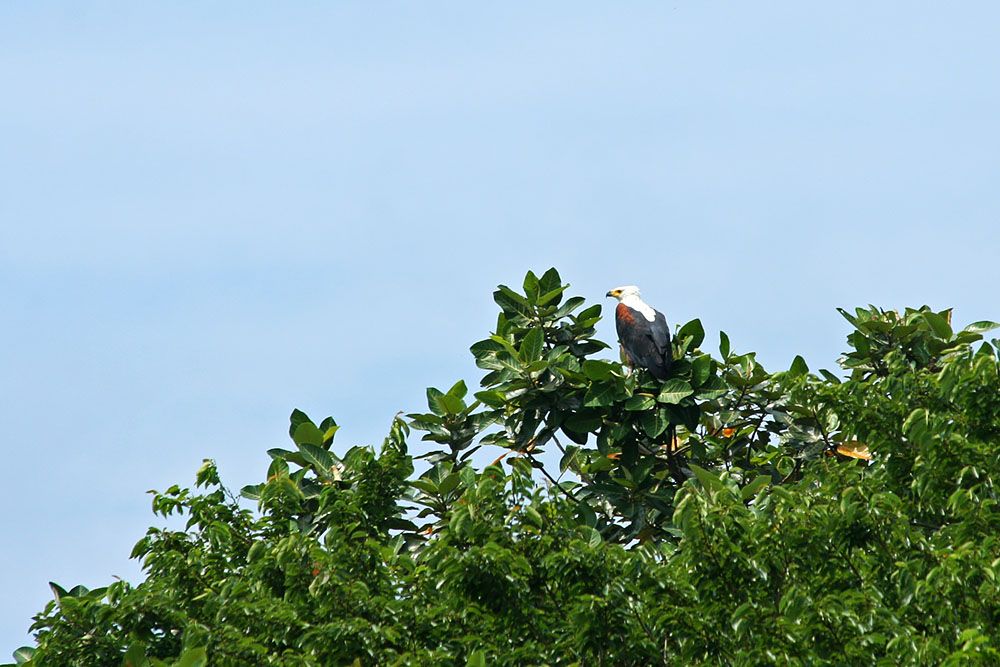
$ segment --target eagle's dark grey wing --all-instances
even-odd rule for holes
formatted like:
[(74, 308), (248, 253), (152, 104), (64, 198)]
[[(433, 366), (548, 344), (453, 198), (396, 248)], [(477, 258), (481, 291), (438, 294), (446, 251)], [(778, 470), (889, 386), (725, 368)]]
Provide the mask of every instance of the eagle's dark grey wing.
[(664, 316), (657, 311), (654, 321), (650, 322), (640, 313), (620, 303), (616, 310), (616, 326), (620, 343), (634, 366), (645, 368), (657, 379), (662, 380), (667, 379), (671, 356), (669, 342), (670, 335)]

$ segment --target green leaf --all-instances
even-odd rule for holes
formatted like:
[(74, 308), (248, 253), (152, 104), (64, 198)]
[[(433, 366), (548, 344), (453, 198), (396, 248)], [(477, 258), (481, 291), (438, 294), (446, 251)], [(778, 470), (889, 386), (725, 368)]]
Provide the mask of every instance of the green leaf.
[(720, 331), (720, 355), (724, 361), (728, 359), (731, 351), (730, 340), (728, 336), (724, 331)]
[(326, 476), (331, 475), (331, 470), (335, 464), (335, 459), (330, 453), (321, 447), (307, 443), (303, 443), (298, 446), (302, 454), (314, 467), (314, 469)]
[(800, 355), (796, 355), (792, 363), (788, 372), (790, 377), (797, 377), (805, 375), (808, 373), (809, 369), (804, 359)]
[(771, 483), (771, 478), (765, 475), (762, 475), (757, 477), (752, 481), (741, 489), (741, 496), (744, 501), (747, 501), (755, 496), (763, 488)]
[(24, 664), (31, 660), (35, 652), (35, 648), (26, 646), (17, 649), (12, 653), (17, 665), (21, 665)]
[(484, 650), (476, 650), (471, 653), (468, 658), (466, 663), (466, 667), (486, 667), (486, 660)]
[(652, 438), (657, 438), (669, 427), (670, 423), (669, 413), (663, 408), (658, 410), (644, 412), (640, 417), (640, 424), (647, 435)]
[(860, 324), (858, 319), (854, 316), (850, 314), (842, 308), (837, 307), (836, 310), (850, 323), (857, 328)]
[(545, 294), (554, 290), (567, 287), (562, 285), (562, 280), (557, 270), (553, 267), (548, 269), (542, 276), (539, 281), (539, 290), (541, 294)]
[(610, 383), (594, 384), (589, 388), (584, 398), (584, 407), (606, 407), (614, 404), (620, 393), (618, 386), (611, 381)]
[(565, 290), (569, 286), (562, 286), (541, 294), (537, 300), (537, 304), (541, 307), (549, 305), (557, 307), (561, 300), (561, 297)]
[(473, 344), (470, 348), (470, 352), (478, 359), (494, 354), (505, 349), (504, 345), (492, 339), (484, 339)]
[(446, 495), (456, 488), (461, 480), (460, 474), (453, 472), (444, 477), (438, 485), (437, 492), (442, 495)]
[(458, 398), (462, 399), (466, 396), (467, 392), (467, 388), (465, 383), (463, 380), (459, 380), (448, 390), (447, 394)]
[(675, 378), (667, 381), (663, 386), (657, 398), (658, 402), (669, 404), (677, 404), (685, 398), (692, 395), (694, 391), (690, 384), (686, 381)]
[(704, 340), (705, 332), (702, 324), (699, 319), (694, 319), (682, 326), (677, 335), (678, 338), (682, 339), (688, 336), (692, 336), (692, 340), (689, 349), (693, 349), (699, 347)]
[(289, 435), (292, 436), (299, 425), (306, 422), (312, 423), (309, 417), (305, 413), (298, 409), (294, 409), (290, 416), (290, 424)]
[(134, 643), (129, 648), (124, 655), (122, 663), (122, 667), (147, 667), (149, 662), (146, 656), (144, 647), (140, 644)]
[(539, 295), (539, 280), (533, 272), (529, 270), (526, 274), (523, 283), (524, 292), (530, 302), (536, 302)]
[(922, 314), (925, 320), (938, 337), (946, 340), (950, 340), (953, 334), (952, 329), (945, 317), (937, 313), (928, 311)]
[(318, 446), (322, 445), (324, 435), (315, 424), (310, 421), (300, 423), (295, 429), (292, 438), (297, 445), (308, 444)]
[(426, 395), (429, 409), (436, 415), (440, 416), (444, 416), (447, 412), (440, 400), (445, 394), (433, 386), (426, 389)]
[(559, 319), (569, 314), (580, 306), (585, 303), (585, 299), (581, 297), (572, 297), (563, 302), (552, 315), (552, 319)]
[(519, 353), (519, 357), (522, 361), (527, 362), (535, 361), (541, 359), (544, 341), (544, 334), (540, 328), (532, 328), (525, 336), (521, 343)]
[(492, 408), (501, 408), (505, 406), (506, 402), (506, 396), (503, 392), (494, 390), (477, 392), (474, 396), (478, 401)]
[(656, 402), (653, 396), (646, 394), (636, 394), (627, 400), (624, 405), (625, 409), (631, 411), (642, 411), (647, 410), (655, 406)]
[(717, 376), (713, 376), (700, 386), (697, 392), (697, 396), (703, 400), (713, 400), (722, 396), (728, 392), (728, 386), (723, 379)]
[(600, 427), (603, 421), (601, 413), (596, 411), (584, 411), (570, 414), (564, 422), (565, 426), (574, 431), (584, 433), (588, 433), (593, 431)]
[(438, 400), (441, 407), (447, 415), (456, 415), (462, 412), (466, 407), (465, 403), (461, 399), (449, 394), (443, 394)]
[(721, 490), (725, 488), (723, 483), (719, 477), (714, 473), (694, 464), (688, 464), (697, 479), (706, 490), (713, 491)]
[(1000, 328), (1000, 323), (989, 321), (977, 321), (965, 327), (963, 331), (974, 333), (982, 334), (995, 329)]
[(202, 647), (185, 650), (179, 660), (174, 663), (174, 667), (204, 667), (207, 663), (207, 649)]
[(422, 478), (410, 481), (410, 486), (416, 488), (429, 494), (435, 495), (439, 493), (439, 486), (431, 480), (426, 478)]
[(826, 380), (834, 384), (840, 384), (841, 380), (833, 373), (826, 369), (820, 369), (819, 372)]
[(708, 379), (711, 373), (712, 360), (709, 355), (700, 355), (691, 362), (691, 382), (693, 386), (700, 386)]
[(254, 501), (259, 501), (264, 484), (255, 484), (253, 485), (247, 485), (241, 488), (241, 496)]
[(502, 309), (504, 313), (525, 316), (529, 316), (532, 312), (531, 307), (526, 299), (506, 286), (500, 285), (494, 293), (494, 300)]
[(59, 585), (54, 582), (49, 581), (49, 586), (53, 594), (56, 601), (60, 601), (62, 597), (69, 595), (66, 590)]
[(605, 361), (587, 359), (582, 363), (582, 372), (591, 380), (600, 381), (610, 379), (616, 369), (620, 368), (616, 365)]
[[(447, 416), (459, 414), (466, 408), (464, 401), (450, 392), (446, 394), (437, 389), (432, 387), (427, 389), (426, 392), (429, 407), (434, 414), (440, 416)], [(458, 391), (464, 390), (464, 381)], [(458, 385), (452, 388), (454, 391)]]

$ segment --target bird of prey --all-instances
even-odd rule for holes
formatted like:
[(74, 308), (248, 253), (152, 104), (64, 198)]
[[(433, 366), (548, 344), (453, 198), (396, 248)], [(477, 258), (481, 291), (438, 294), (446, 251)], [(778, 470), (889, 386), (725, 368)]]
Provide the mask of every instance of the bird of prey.
[(630, 366), (644, 368), (655, 378), (662, 381), (666, 379), (672, 358), (670, 342), (670, 333), (664, 315), (641, 300), (639, 288), (632, 285), (612, 289), (607, 293), (607, 297), (616, 297), (619, 302), (616, 309), (616, 327), (620, 343)]

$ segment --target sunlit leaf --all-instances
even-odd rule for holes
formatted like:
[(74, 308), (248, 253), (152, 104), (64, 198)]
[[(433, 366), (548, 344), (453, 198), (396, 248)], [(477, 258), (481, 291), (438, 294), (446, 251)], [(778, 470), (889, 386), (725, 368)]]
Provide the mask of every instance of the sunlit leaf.
[(850, 441), (836, 445), (836, 451), (841, 455), (853, 458), (868, 460), (872, 458), (867, 445), (857, 441)]

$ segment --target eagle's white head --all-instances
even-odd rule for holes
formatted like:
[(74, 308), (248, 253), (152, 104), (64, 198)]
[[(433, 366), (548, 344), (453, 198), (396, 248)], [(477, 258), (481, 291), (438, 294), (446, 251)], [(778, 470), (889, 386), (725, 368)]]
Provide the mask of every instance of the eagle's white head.
[(609, 291), (606, 296), (615, 298), (622, 302), (629, 297), (634, 297), (638, 298), (640, 295), (640, 291), (638, 287), (634, 285), (623, 286), (614, 288)]
[(615, 288), (609, 291), (606, 296), (616, 298), (619, 302), (632, 309), (638, 311), (650, 322), (654, 321), (655, 317), (655, 310), (643, 301), (640, 297), (640, 291), (638, 287), (634, 285), (628, 285)]

